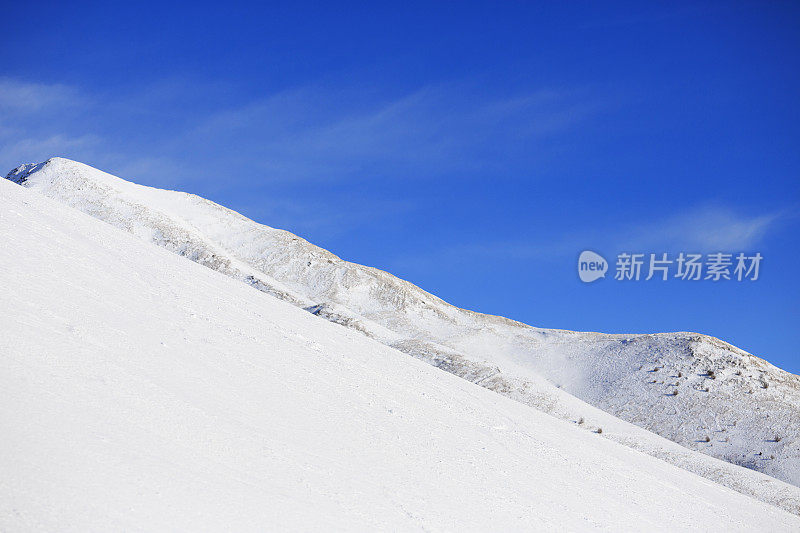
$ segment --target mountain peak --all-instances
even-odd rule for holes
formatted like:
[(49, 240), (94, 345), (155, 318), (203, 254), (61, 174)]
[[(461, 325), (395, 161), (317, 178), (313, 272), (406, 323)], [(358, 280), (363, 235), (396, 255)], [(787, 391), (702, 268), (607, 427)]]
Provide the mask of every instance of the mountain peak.
[[(796, 512), (797, 489), (763, 475), (696, 454), (707, 470), (724, 469), (740, 493), (751, 487), (760, 503), (668, 464), (675, 453), (665, 451), (666, 461), (636, 452), (608, 439), (615, 434), (607, 413), (601, 431), (586, 431), (411, 359), (402, 353), (174, 255), (24, 187), (0, 179), (0, 265), (0, 283), (11, 288), (0, 300), (0, 353), (3, 437), (0, 441), (0, 522), (5, 530), (263, 530), (587, 530), (798, 530), (799, 519), (766, 503)], [(99, 218), (126, 206), (107, 195), (105, 205), (78, 204)], [(107, 194), (109, 188), (49, 188), (52, 194)], [(127, 221), (141, 229), (148, 213), (127, 212)], [(47, 168), (25, 184), (37, 185)]]
[(70, 189), (82, 189), (89, 185), (93, 187), (108, 187), (117, 192), (126, 187), (142, 187), (81, 162), (62, 157), (52, 157), (43, 162), (22, 164), (9, 172), (5, 177), (6, 179), (29, 188), (33, 188), (48, 195), (53, 196), (51, 189), (62, 191), (58, 195), (66, 195)]
[(7, 179), (15, 183), (20, 184), (24, 183), (27, 179), (29, 175), (38, 170), (51, 161), (49, 160), (41, 163), (29, 163), (23, 164), (11, 170), (5, 177)]
[(73, 160), (61, 157), (51, 157), (45, 161), (38, 163), (25, 163), (11, 170), (5, 177), (7, 179), (13, 182), (20, 184), (24, 183), (28, 179), (30, 175), (47, 167), (54, 169), (58, 169), (62, 170), (70, 166), (79, 166), (91, 169), (92, 167)]
[[(347, 262), (291, 233), (265, 226), (199, 196), (138, 185), (77, 162), (57, 157), (37, 165), (23, 165), (9, 175), (9, 179), (218, 272), (351, 329), (451, 373), (564, 420), (578, 421), (583, 429), (602, 429), (602, 435), (729, 485), (738, 475), (717, 464), (712, 470), (692, 450), (759, 471), (800, 486), (800, 425), (800, 379), (724, 342), (695, 333), (610, 335), (544, 329), (460, 309), (409, 283), (381, 270)], [(784, 497), (785, 506), (800, 511), (800, 500)], [(654, 433), (681, 444), (668, 447)]]

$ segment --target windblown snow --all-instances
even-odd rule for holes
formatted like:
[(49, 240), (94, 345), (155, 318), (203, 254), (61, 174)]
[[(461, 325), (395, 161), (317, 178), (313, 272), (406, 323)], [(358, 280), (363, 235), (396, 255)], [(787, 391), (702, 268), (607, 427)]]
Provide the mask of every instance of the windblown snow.
[[(256, 529), (271, 528), (492, 529), (798, 529), (800, 508), (800, 490), (755, 470), (798, 484), (798, 378), (718, 340), (696, 334), (606, 335), (547, 330), (455, 308), (410, 284), (378, 270), (349, 263), (289, 233), (263, 226), (196, 196), (138, 186), (79, 163), (59, 158), (16, 170), (0, 183), (0, 253), (4, 286), (0, 384), (5, 398), (0, 409), (0, 529)], [(218, 272), (203, 268), (141, 240), (153, 242)], [(48, 196), (118, 227), (103, 224), (44, 196)]]

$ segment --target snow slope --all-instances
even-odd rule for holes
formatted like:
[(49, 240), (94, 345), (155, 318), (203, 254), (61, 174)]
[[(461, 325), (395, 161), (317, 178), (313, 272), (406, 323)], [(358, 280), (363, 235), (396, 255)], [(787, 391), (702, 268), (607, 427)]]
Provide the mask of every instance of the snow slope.
[[(332, 321), (343, 324), (431, 364), (565, 420), (580, 421), (585, 429), (603, 428), (603, 435), (661, 458), (750, 495), (766, 499), (794, 512), (800, 512), (798, 491), (772, 490), (769, 478), (748, 475), (745, 483), (739, 471), (697, 458), (691, 449), (766, 473), (797, 485), (800, 481), (800, 379), (716, 339), (698, 334), (610, 335), (539, 329), (506, 319), (458, 309), (411, 284), (379, 270), (350, 263), (290, 233), (260, 225), (232, 211), (194, 195), (140, 186), (76, 162), (56, 157), (42, 164), (22, 166), (9, 174), (8, 179), (77, 208), (93, 216)], [(576, 397), (629, 422), (664, 436), (684, 447), (671, 446), (580, 401)]]
[(589, 419), (590, 412), (570, 408), (563, 389), (613, 414), (695, 450), (753, 468), (798, 485), (800, 481), (800, 417), (800, 379), (716, 339), (695, 334), (629, 335), (602, 335), (538, 329), (501, 318), (460, 310), (408, 283), (379, 270), (348, 263), (290, 233), (260, 225), (240, 215), (194, 195), (139, 186), (75, 162), (56, 157), (43, 164), (23, 166), (9, 174), (8, 178), (80, 209), (92, 215), (338, 323), (353, 327), (383, 342), (465, 378), (566, 419)]
[(800, 518), (426, 365), (353, 330), (345, 329), (138, 239), (36, 193), (0, 179), (0, 278), (2, 282), (0, 337), (0, 529), (78, 531), (138, 530), (389, 529), (461, 530), (586, 529), (640, 530), (797, 531)]

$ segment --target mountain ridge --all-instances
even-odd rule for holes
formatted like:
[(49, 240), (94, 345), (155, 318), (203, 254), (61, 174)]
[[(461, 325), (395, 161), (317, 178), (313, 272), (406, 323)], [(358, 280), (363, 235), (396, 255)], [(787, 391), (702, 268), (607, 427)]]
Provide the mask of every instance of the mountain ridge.
[[(440, 368), (553, 415), (597, 430), (603, 419), (603, 436), (620, 441), (628, 440), (629, 428), (612, 431), (604, 417), (572, 401), (572, 396), (693, 450), (762, 472), (796, 485), (800, 484), (800, 379), (724, 341), (697, 333), (617, 334), (589, 333), (538, 328), (505, 318), (456, 308), (420, 288), (379, 269), (349, 263), (295, 235), (254, 222), (240, 214), (195, 195), (140, 186), (73, 161), (55, 157), (41, 164), (22, 166), (8, 174), (7, 179), (61, 201), (131, 233), (327, 319), (353, 329)], [(688, 454), (672, 461), (694, 464), (687, 468), (704, 469)], [(773, 416), (770, 421), (756, 413), (764, 405)], [(658, 445), (638, 446), (664, 456)], [(706, 475), (721, 479), (728, 475), (720, 472)]]
[[(800, 518), (553, 418), (435, 369), (354, 331), (325, 322), (293, 306), (177, 256), (39, 194), (0, 179), (0, 265), (0, 281), (13, 288), (1, 299), (0, 372), (2, 438), (0, 442), (0, 529), (77, 531), (228, 530), (564, 530), (691, 530), (750, 531), (757, 527), (790, 532), (800, 525)], [(756, 473), (741, 469), (744, 481)]]

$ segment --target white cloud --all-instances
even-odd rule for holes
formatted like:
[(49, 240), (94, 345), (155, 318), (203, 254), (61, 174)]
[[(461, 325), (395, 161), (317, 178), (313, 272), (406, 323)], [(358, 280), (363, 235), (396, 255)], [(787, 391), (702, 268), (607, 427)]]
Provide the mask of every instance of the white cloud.
[(771, 227), (780, 217), (779, 212), (756, 214), (741, 213), (730, 208), (717, 206), (693, 209), (655, 223), (644, 223), (635, 230), (622, 235), (617, 247), (644, 249), (655, 251), (677, 249), (688, 251), (731, 251), (746, 250), (758, 245)]
[(74, 105), (80, 103), (81, 98), (75, 89), (65, 85), (53, 84), (28, 83), (10, 78), (0, 78), (0, 110), (8, 112), (35, 113), (54, 106)]
[[(123, 94), (90, 93), (74, 87), (31, 83), (0, 77), (0, 166), (7, 170), (22, 163), (40, 161), (56, 155), (76, 159), (139, 182), (179, 189), (214, 191), (233, 181), (241, 188), (256, 188), (272, 183), (272, 198), (283, 205), (271, 207), (271, 213), (288, 226), (319, 229), (323, 222), (313, 222), (309, 213), (320, 213), (321, 196), (296, 188), (320, 185), (327, 197), (337, 184), (363, 183), (382, 179), (411, 180), (436, 179), (445, 173), (460, 173), (465, 177), (530, 171), (547, 152), (539, 142), (570, 128), (603, 106), (596, 94), (547, 90), (498, 97), (483, 94), (479, 88), (443, 84), (391, 96), (361, 87), (309, 86), (265, 96), (238, 106), (225, 106), (235, 91), (175, 80), (135, 87)], [(385, 206), (380, 210), (349, 209), (335, 222), (345, 227), (382, 218), (396, 217), (407, 208), (386, 207), (391, 201), (367, 192), (363, 203)]]
[(100, 139), (93, 135), (85, 135), (78, 137), (71, 137), (61, 134), (56, 134), (48, 137), (38, 138), (27, 138), (9, 142), (0, 149), (0, 162), (11, 162), (9, 168), (0, 171), (5, 172), (20, 164), (41, 162), (51, 157), (62, 156), (76, 158), (75, 154), (81, 152), (86, 153), (90, 148), (100, 145)]
[(706, 207), (692, 209), (657, 221), (634, 219), (629, 219), (624, 226), (593, 228), (586, 231), (577, 231), (548, 234), (546, 238), (538, 241), (499, 240), (492, 242), (479, 242), (452, 244), (430, 251), (395, 259), (394, 265), (406, 268), (427, 268), (436, 263), (454, 263), (467, 260), (478, 260), (482, 262), (515, 260), (520, 261), (553, 261), (562, 262), (566, 259), (576, 257), (583, 250), (587, 249), (613, 253), (624, 251), (646, 253), (676, 252), (680, 251), (700, 253), (754, 251), (784, 216), (783, 211), (757, 214), (745, 214), (728, 207)]
[(261, 179), (286, 180), (345, 180), (355, 177), (365, 179), (380, 172), (409, 179), (435, 176), (444, 171), (472, 172), (498, 168), (526, 158), (536, 157), (535, 140), (566, 130), (602, 107), (598, 100), (587, 95), (543, 91), (503, 98), (489, 98), (459, 86), (440, 85), (425, 88), (387, 100), (369, 98), (354, 89), (326, 90), (307, 87), (270, 96), (243, 106), (212, 114), (192, 131), (181, 142), (195, 146), (231, 145), (229, 153), (238, 159), (246, 155)]

